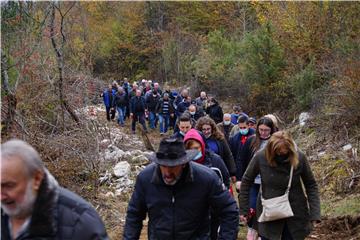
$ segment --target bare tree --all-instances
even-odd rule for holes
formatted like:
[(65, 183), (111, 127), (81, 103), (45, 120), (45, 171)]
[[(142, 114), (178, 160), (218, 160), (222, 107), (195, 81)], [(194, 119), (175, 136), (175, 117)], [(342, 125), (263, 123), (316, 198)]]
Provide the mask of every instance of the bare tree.
[[(65, 109), (71, 117), (75, 122), (79, 123), (80, 121), (78, 117), (73, 110), (69, 104), (64, 93), (63, 85), (64, 81), (64, 62), (63, 51), (66, 40), (64, 33), (64, 21), (65, 17), (73, 7), (76, 3), (75, 2), (71, 3), (70, 7), (63, 13), (60, 7), (56, 5), (59, 3), (53, 2), (52, 5), (52, 11), (50, 21), (50, 36), (51, 42), (57, 58), (58, 71), (59, 75), (58, 84), (58, 94), (60, 103), (62, 106), (63, 110)], [(60, 16), (60, 32), (61, 36), (60, 41), (60, 45), (57, 43), (55, 29), (55, 24), (56, 12), (58, 12)], [(65, 120), (64, 111), (62, 113), (63, 125)]]

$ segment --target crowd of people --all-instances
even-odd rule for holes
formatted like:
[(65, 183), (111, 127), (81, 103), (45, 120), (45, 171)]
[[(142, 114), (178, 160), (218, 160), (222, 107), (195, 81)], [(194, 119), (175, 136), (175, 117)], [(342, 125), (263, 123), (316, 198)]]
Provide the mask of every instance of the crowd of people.
[[(115, 119), (115, 110), (118, 116), (117, 121), (120, 126), (124, 126), (126, 117), (132, 120), (131, 130), (135, 133), (135, 126), (138, 121), (145, 131), (159, 127), (160, 135), (166, 134), (172, 127), (173, 132), (162, 139), (158, 151), (148, 157), (151, 163), (137, 175), (134, 191), (128, 205), (123, 236), (126, 240), (139, 239), (144, 221), (148, 216), (148, 239), (222, 239), (233, 240), (237, 239), (240, 221), (248, 225), (247, 240), (270, 239), (294, 240), (306, 238), (315, 223), (320, 221), (320, 204), (318, 187), (305, 155), (297, 146), (290, 134), (280, 128), (278, 118), (272, 114), (265, 115), (257, 121), (243, 112), (239, 106), (234, 106), (232, 113), (224, 113), (217, 100), (203, 92), (193, 101), (186, 89), (178, 94), (167, 87), (162, 91), (158, 83), (144, 80), (131, 86), (125, 78), (121, 86), (114, 82), (103, 94), (108, 120)], [(100, 218), (92, 206), (79, 196), (60, 187), (44, 166), (36, 150), (23, 141), (11, 140), (1, 145), (1, 179), (2, 239), (28, 239), (40, 237), (58, 239), (108, 239), (106, 231)], [(291, 209), (286, 211), (276, 204), (279, 198), (286, 200)]]

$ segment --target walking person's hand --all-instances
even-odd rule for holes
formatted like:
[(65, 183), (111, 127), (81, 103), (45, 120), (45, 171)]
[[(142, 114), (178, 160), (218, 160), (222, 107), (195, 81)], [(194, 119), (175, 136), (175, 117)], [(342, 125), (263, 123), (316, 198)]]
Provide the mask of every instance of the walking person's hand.
[(237, 192), (240, 192), (241, 182), (242, 181), (237, 181), (235, 185)]

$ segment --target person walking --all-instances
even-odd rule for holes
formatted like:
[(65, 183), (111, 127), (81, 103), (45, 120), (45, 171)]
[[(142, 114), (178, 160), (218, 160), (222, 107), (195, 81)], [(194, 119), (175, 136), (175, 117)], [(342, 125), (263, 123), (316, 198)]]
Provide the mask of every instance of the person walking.
[(215, 98), (211, 97), (208, 101), (208, 105), (206, 109), (206, 112), (210, 118), (214, 120), (216, 124), (222, 122), (223, 118), (223, 111), (221, 107), (218, 102), (217, 102)]
[(228, 144), (225, 139), (224, 135), (220, 132), (215, 123), (214, 120), (206, 116), (199, 119), (196, 125), (196, 129), (200, 131), (204, 134), (208, 148), (218, 155), (223, 159), (226, 166), (230, 174), (231, 178), (234, 183), (236, 182), (236, 168), (234, 160), (230, 149)]
[(147, 131), (145, 120), (145, 117), (146, 105), (144, 97), (141, 96), (141, 90), (139, 89), (136, 90), (136, 95), (130, 99), (130, 116), (132, 119), (132, 123), (131, 130), (132, 128), (132, 133), (135, 134), (136, 121), (137, 122), (139, 122), (143, 127), (143, 129), (146, 133)]
[(258, 231), (262, 240), (274, 239), (291, 240), (295, 240), (305, 239), (309, 234), (314, 224), (320, 221), (320, 204), (318, 187), (308, 161), (304, 153), (297, 148), (291, 136), (286, 131), (279, 131), (271, 135), (266, 147), (255, 154), (248, 167), (243, 177), (239, 196), (240, 210), (240, 218), (244, 221), (248, 220), (246, 216), (249, 209), (249, 201), (250, 189), (257, 175), (261, 174), (261, 188), (260, 197), (262, 200), (275, 198), (287, 194), (287, 198), (290, 204), (291, 212), (287, 215), (290, 217), (281, 217), (278, 219), (270, 221), (262, 216), (263, 206), (259, 200), (256, 206), (257, 212), (256, 216), (259, 220), (258, 227)]
[(103, 101), (105, 106), (106, 112), (106, 117), (108, 121), (113, 120), (115, 117), (115, 112), (112, 105), (113, 101), (113, 91), (112, 86), (110, 83), (107, 90), (106, 88), (101, 95), (103, 97)]
[(148, 239), (209, 239), (210, 231), (209, 223), (210, 221), (210, 208), (220, 216), (220, 226), (219, 239), (235, 240), (237, 236), (239, 219), (237, 206), (235, 201), (227, 190), (223, 189), (221, 182), (215, 172), (207, 167), (203, 166), (192, 161), (199, 151), (195, 150), (185, 150), (184, 143), (180, 139), (172, 138), (165, 138), (161, 140), (158, 151), (148, 157), (152, 163), (139, 173), (136, 182), (134, 191), (128, 205), (124, 230), (123, 239), (128, 240), (139, 239), (144, 220), (148, 215)]
[[(201, 133), (195, 129), (191, 129), (190, 131), (186, 133), (184, 139), (185, 149), (194, 149), (199, 151), (199, 154), (192, 160), (198, 163), (208, 167), (216, 172), (224, 186), (224, 189), (230, 190), (230, 176), (226, 166), (220, 156), (209, 150), (205, 148), (205, 142)], [(211, 222), (210, 235), (210, 239), (214, 240), (218, 240), (218, 233), (220, 220), (218, 216), (211, 210)]]
[[(241, 190), (242, 179), (245, 171), (247, 168), (251, 159), (252, 159), (256, 152), (264, 149), (267, 143), (271, 136), (276, 130), (273, 122), (270, 118), (262, 117), (259, 121), (256, 130), (256, 134), (248, 138), (239, 153), (239, 162), (237, 174), (237, 178), (236, 187), (238, 191)], [(250, 190), (250, 212), (248, 220), (248, 236), (250, 239), (257, 234), (255, 229), (257, 222), (255, 217), (256, 211), (256, 203), (261, 182), (261, 177), (259, 173), (256, 177)]]
[(149, 125), (150, 129), (155, 129), (156, 127), (157, 113), (156, 108), (160, 100), (160, 95), (156, 90), (152, 90), (151, 94), (146, 98), (146, 103), (149, 116)]
[(76, 194), (64, 188), (60, 187), (58, 183), (46, 168), (37, 151), (27, 143), (21, 140), (13, 139), (1, 144), (1, 151), (0, 165), (1, 175), (1, 240), (53, 239), (55, 240), (70, 239), (94, 240), (93, 239), (105, 240), (109, 239), (106, 232), (104, 224), (96, 211), (88, 202)]
[(118, 115), (118, 123), (122, 128), (124, 125), (124, 120), (126, 112), (126, 107), (128, 103), (127, 97), (128, 98), (127, 94), (125, 92), (122, 87), (119, 87), (117, 92), (114, 97), (112, 106), (117, 109)]
[(170, 124), (170, 116), (171, 118), (174, 114), (174, 110), (169, 98), (169, 94), (165, 92), (162, 99), (159, 101), (156, 107), (156, 112), (159, 118), (160, 130), (160, 135), (162, 135), (167, 132)]
[(217, 124), (218, 129), (223, 133), (227, 142), (229, 143), (230, 137), (230, 133), (235, 125), (231, 123), (231, 115), (227, 113), (228, 114), (224, 114), (223, 119), (223, 121)]
[(249, 127), (249, 120), (246, 115), (241, 115), (238, 119), (238, 123), (239, 131), (235, 136), (231, 137), (229, 143), (231, 151), (235, 161), (236, 167), (236, 178), (237, 180), (236, 185), (236, 189), (239, 193), (241, 180), (244, 171), (245, 171), (247, 165), (243, 164), (243, 161), (246, 161), (241, 158), (244, 150), (244, 146), (248, 139), (255, 134), (255, 131)]

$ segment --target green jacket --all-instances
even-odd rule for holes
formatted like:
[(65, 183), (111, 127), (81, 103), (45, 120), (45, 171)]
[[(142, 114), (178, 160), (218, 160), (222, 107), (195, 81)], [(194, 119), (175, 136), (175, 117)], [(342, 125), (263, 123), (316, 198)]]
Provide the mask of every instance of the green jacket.
[[(258, 231), (261, 236), (274, 240), (281, 239), (281, 236), (285, 222), (294, 240), (303, 239), (309, 234), (312, 229), (311, 220), (320, 220), (320, 202), (319, 198), (318, 187), (305, 155), (299, 150), (299, 165), (294, 170), (292, 182), (289, 194), (289, 201), (294, 214), (294, 217), (267, 222), (258, 223)], [(263, 198), (267, 199), (283, 195), (285, 192), (288, 184), (290, 172), (290, 165), (289, 161), (285, 161), (275, 167), (271, 167), (268, 163), (265, 157), (265, 151), (261, 150), (252, 159), (243, 177), (239, 197), (240, 215), (247, 215), (249, 207), (249, 194), (250, 188), (253, 183), (256, 176), (260, 173), (261, 177)], [(261, 215), (262, 207), (259, 193), (257, 201), (257, 207), (256, 212), (257, 218)], [(301, 179), (304, 185), (303, 189)]]

